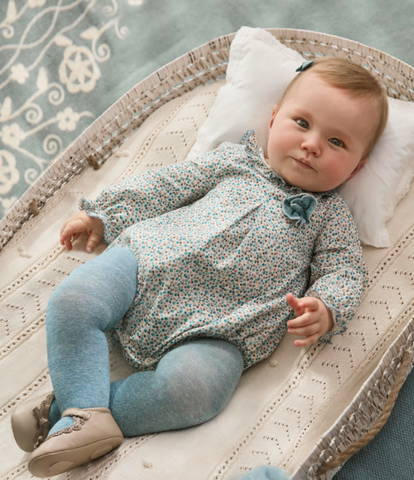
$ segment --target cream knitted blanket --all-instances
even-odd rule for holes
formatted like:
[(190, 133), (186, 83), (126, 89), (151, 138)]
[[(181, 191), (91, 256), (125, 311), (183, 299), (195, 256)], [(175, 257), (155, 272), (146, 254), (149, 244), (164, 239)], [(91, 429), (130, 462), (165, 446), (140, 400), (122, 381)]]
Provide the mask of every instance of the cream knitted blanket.
[[(229, 404), (216, 418), (200, 426), (178, 431), (126, 439), (118, 449), (104, 457), (57, 478), (76, 480), (96, 479), (185, 480), (236, 480), (253, 467), (264, 464), (280, 465), (297, 478), (313, 478), (312, 467), (334, 452), (336, 447), (345, 448), (364, 429), (364, 418), (373, 421), (378, 412), (372, 409), (359, 418), (358, 412), (369, 400), (380, 409), (391, 381), (399, 348), (413, 343), (409, 321), (414, 317), (414, 219), (412, 215), (414, 187), (401, 202), (388, 226), (392, 245), (389, 249), (364, 248), (364, 254), (371, 276), (369, 288), (357, 315), (344, 335), (335, 337), (332, 345), (317, 344), (301, 349), (293, 347), (292, 339), (285, 337), (272, 356), (246, 372)], [(206, 118), (220, 84), (216, 82), (171, 101), (152, 114), (106, 161), (98, 171), (89, 166), (61, 187), (42, 209), (15, 234), (0, 254), (0, 480), (31, 479), (26, 463), (27, 455), (14, 444), (10, 423), (11, 412), (22, 401), (52, 389), (47, 366), (45, 336), (45, 313), (49, 296), (58, 283), (80, 265), (92, 257), (84, 252), (84, 238), (78, 240), (73, 251), (67, 252), (58, 243), (60, 225), (63, 221), (76, 213), (80, 196), (94, 198), (103, 188), (130, 175), (165, 164), (180, 162), (185, 158), (196, 139), (197, 130)], [(114, 379), (130, 373), (120, 356), (112, 352), (111, 365)]]

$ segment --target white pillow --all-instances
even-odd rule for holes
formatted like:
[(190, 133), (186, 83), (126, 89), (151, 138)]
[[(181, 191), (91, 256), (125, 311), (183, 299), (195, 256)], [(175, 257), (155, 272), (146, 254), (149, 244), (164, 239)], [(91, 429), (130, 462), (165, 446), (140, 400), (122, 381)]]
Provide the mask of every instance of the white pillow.
[(196, 142), (189, 154), (192, 159), (217, 147), (221, 142), (228, 141), (238, 144), (244, 132), (254, 128), (259, 145), (266, 148), (268, 133), (268, 127), (272, 113), (273, 106), (280, 100), (287, 86), (296, 74), (295, 70), (303, 63), (303, 58), (299, 53), (284, 46), (268, 32), (258, 28), (242, 27), (236, 35), (231, 45), (225, 85), (218, 92), (216, 100), (212, 107), (208, 118), (199, 130)]
[(414, 176), (414, 103), (388, 98), (389, 104), (389, 119), (383, 134), (372, 151), (368, 161), (354, 177), (338, 188), (338, 192), (341, 194), (351, 211), (356, 223), (361, 241), (366, 244), (378, 247), (386, 247), (390, 245), (389, 235), (386, 229), (386, 222), (391, 219), (398, 203), (408, 191)]
[[(286, 87), (304, 60), (300, 54), (284, 46), (265, 30), (246, 27), (241, 27), (231, 45), (229, 62), (225, 84), (219, 91), (215, 102), (206, 121), (200, 129), (195, 144), (190, 152), (189, 157), (193, 158), (215, 148), (223, 141), (238, 143), (245, 132), (250, 129), (255, 129), (259, 145), (266, 151), (268, 128), (273, 106), (279, 102)], [(390, 243), (385, 224), (393, 215), (396, 205), (407, 192), (414, 175), (414, 103), (389, 98), (390, 111), (388, 123), (383, 135), (374, 149), (368, 161), (356, 176), (338, 189), (352, 212), (362, 243), (378, 247), (388, 247)]]

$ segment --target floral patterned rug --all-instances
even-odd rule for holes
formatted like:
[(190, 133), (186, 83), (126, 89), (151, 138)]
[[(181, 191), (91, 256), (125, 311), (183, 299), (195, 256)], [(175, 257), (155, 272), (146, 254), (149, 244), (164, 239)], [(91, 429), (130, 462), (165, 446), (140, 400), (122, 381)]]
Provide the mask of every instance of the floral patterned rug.
[(0, 111), (0, 217), (41, 173), (59, 152), (63, 149), (123, 93), (125, 89), (114, 91), (113, 85), (122, 84), (115, 73), (122, 75), (122, 67), (114, 66), (114, 55), (123, 60), (117, 53), (120, 48), (128, 48), (128, 41), (132, 40), (130, 28), (125, 25), (125, 17), (138, 15), (145, 0), (106, 1), (90, 0), (48, 0), (9, 0), (0, 3)]

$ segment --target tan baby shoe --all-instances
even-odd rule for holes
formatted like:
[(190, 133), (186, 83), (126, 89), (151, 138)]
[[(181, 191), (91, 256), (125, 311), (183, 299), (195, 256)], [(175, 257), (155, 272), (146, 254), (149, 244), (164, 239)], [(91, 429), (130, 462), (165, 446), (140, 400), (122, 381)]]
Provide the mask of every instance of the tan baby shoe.
[(62, 417), (73, 416), (74, 424), (49, 436), (30, 456), (28, 462), (29, 473), (37, 477), (50, 477), (70, 470), (105, 455), (120, 445), (123, 439), (123, 435), (108, 408), (93, 408), (85, 409), (71, 408), (64, 411)]
[(31, 452), (41, 444), (45, 440), (50, 429), (49, 416), (52, 403), (55, 397), (53, 392), (28, 400), (17, 407), (12, 414), (11, 419), (13, 434), (16, 442), (21, 449), (27, 452)]

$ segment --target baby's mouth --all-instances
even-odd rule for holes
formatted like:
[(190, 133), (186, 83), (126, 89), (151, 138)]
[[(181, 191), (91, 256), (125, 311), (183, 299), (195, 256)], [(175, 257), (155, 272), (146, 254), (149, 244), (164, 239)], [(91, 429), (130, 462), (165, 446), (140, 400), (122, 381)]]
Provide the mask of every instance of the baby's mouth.
[(310, 163), (310, 162), (303, 158), (298, 158), (292, 157), (295, 161), (297, 165), (301, 168), (306, 169), (304, 170), (309, 170), (313, 169), (313, 168)]

